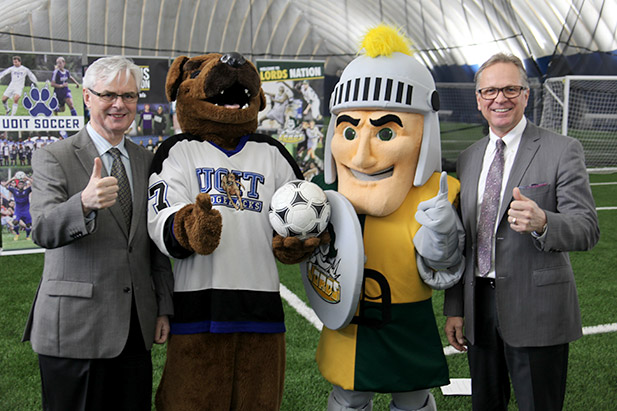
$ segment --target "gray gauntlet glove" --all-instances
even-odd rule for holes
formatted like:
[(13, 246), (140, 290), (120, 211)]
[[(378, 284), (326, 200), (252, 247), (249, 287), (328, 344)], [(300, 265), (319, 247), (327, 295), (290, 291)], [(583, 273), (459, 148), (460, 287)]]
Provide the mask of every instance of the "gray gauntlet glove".
[[(453, 206), (448, 200), (447, 172), (442, 172), (440, 179), (440, 186), (439, 193), (434, 198), (421, 202), (415, 215), (416, 221), (422, 225), (413, 239), (414, 244), (418, 258), (418, 268), (424, 281), (433, 288), (442, 289), (451, 285), (452, 275), (462, 274), (464, 238), (464, 230)], [(434, 286), (429, 283), (431, 277), (435, 278), (438, 273), (445, 277), (436, 282)], [(431, 275), (427, 270), (436, 272)], [(461, 277), (458, 275), (455, 282)]]

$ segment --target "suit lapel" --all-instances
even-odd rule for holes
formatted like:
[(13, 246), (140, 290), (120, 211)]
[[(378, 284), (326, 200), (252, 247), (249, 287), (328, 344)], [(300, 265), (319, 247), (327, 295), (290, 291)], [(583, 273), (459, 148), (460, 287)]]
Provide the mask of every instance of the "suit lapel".
[(469, 164), (467, 173), (465, 177), (468, 192), (466, 193), (465, 198), (467, 198), (467, 210), (469, 210), (469, 226), (474, 239), (477, 231), (477, 223), (478, 183), (482, 169), (484, 155), (489, 139), (487, 135), (480, 143), (475, 146), (469, 156)]
[(513, 188), (519, 186), (524, 175), (540, 146), (540, 135), (536, 126), (528, 121), (527, 125), (521, 137), (521, 141), (507, 182), (501, 207), (498, 221), (500, 222), (513, 200), (512, 194)]
[[(74, 151), (86, 174), (89, 181), (94, 164), (94, 158), (99, 156), (97, 149), (85, 129), (82, 129), (79, 133), (72, 137), (75, 149)], [(102, 177), (107, 176), (107, 172), (103, 166), (102, 173)]]
[(132, 220), (129, 240), (132, 240), (136, 229), (139, 222), (139, 218), (141, 211), (145, 210), (146, 204), (146, 198), (144, 194), (146, 191), (147, 172), (145, 162), (141, 161), (141, 158), (138, 147), (127, 140), (125, 140), (125, 146), (129, 154), (131, 169), (133, 188), (133, 197)]

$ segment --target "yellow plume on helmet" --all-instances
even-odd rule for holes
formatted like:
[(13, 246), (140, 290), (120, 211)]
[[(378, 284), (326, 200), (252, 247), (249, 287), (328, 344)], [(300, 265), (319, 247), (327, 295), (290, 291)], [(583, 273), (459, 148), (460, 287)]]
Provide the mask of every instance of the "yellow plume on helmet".
[(401, 30), (395, 28), (384, 24), (380, 24), (367, 32), (360, 45), (368, 57), (374, 58), (380, 56), (389, 56), (395, 52), (399, 52), (411, 56), (413, 53), (411, 49), (411, 42), (406, 36), (402, 34)]

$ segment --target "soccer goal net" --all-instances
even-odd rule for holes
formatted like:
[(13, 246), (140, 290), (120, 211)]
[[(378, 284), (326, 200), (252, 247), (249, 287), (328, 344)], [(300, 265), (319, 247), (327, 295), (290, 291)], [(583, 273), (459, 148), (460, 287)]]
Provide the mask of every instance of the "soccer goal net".
[(541, 126), (559, 133), (576, 138), (582, 143), (585, 154), (586, 164), (590, 172), (617, 172), (617, 76), (566, 76), (547, 79), (544, 84), (543, 97), (543, 109), (541, 119)]

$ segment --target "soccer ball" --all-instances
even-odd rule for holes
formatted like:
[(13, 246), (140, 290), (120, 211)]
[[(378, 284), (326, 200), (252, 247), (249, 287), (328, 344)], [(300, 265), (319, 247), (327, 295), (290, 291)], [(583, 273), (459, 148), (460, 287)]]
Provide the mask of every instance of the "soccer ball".
[(294, 236), (302, 240), (320, 235), (327, 227), (330, 217), (331, 210), (326, 194), (318, 185), (304, 180), (293, 180), (280, 187), (274, 194), (271, 201), (269, 213), (269, 219), (272, 226), (277, 233), (283, 237)]
[(22, 171), (21, 170), (16, 172), (14, 178), (18, 180), (24, 180), (26, 178), (26, 174)]

